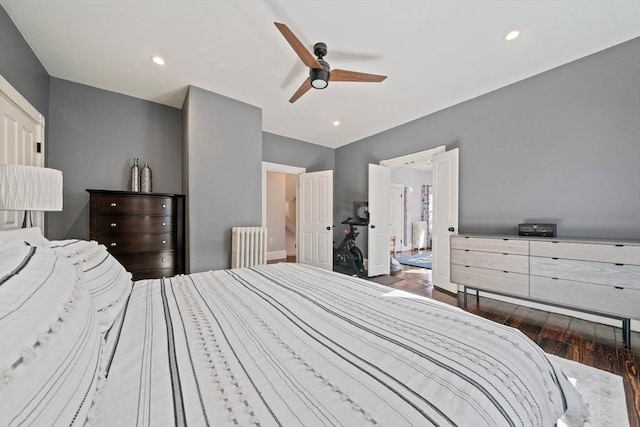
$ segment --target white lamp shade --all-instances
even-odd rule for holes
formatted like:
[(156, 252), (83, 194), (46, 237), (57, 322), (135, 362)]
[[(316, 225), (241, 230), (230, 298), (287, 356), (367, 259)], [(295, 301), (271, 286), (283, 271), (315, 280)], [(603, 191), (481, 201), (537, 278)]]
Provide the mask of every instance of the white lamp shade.
[(61, 171), (48, 168), (9, 164), (0, 164), (0, 210), (48, 211), (61, 211), (63, 204), (63, 179)]

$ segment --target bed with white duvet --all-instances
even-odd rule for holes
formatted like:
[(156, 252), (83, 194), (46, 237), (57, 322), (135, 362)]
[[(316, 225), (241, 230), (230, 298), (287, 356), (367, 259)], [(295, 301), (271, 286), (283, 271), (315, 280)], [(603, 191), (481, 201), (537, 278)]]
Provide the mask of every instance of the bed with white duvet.
[(2, 243), (0, 273), (0, 425), (199, 426), (553, 426), (561, 416), (572, 425), (581, 425), (588, 415), (580, 395), (538, 346), (518, 331), (430, 299), (388, 297), (389, 287), (300, 264), (278, 264), (198, 273), (163, 279), (137, 281), (131, 286), (130, 276), (99, 244), (84, 241), (16, 242)]

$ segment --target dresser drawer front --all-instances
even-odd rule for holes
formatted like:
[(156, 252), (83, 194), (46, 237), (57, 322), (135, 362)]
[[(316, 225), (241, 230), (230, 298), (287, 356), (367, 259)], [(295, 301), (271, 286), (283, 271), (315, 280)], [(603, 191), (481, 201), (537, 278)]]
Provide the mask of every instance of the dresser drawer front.
[(451, 281), (455, 283), (501, 293), (529, 297), (529, 276), (525, 274), (499, 271), (473, 267), (469, 267), (458, 265), (451, 265)]
[(146, 279), (169, 278), (181, 273), (174, 268), (170, 268), (166, 269), (162, 269), (142, 270), (132, 272), (132, 277), (134, 281)]
[(632, 265), (618, 265), (608, 263), (536, 257), (530, 257), (530, 274), (533, 275), (577, 281), (612, 286), (618, 286), (626, 288), (634, 288), (640, 290), (640, 266)]
[(459, 236), (451, 236), (451, 249), (463, 249), (491, 252), (506, 253), (524, 255), (529, 255), (529, 241), (525, 240), (490, 238), (482, 238)]
[(131, 254), (113, 253), (114, 257), (119, 260), (128, 271), (133, 272), (145, 270), (164, 269), (171, 269), (175, 268), (175, 251), (164, 251), (162, 252), (154, 252)]
[(525, 255), (515, 255), (503, 253), (473, 251), (467, 250), (451, 249), (451, 263), (454, 264), (485, 268), (494, 270), (514, 272), (525, 274), (529, 274), (529, 258)]
[(174, 227), (172, 218), (168, 217), (143, 215), (129, 216), (110, 215), (108, 216), (98, 216), (96, 219), (96, 228), (99, 240), (103, 236), (115, 234), (150, 233), (167, 233), (173, 231)]
[(618, 315), (630, 318), (640, 319), (640, 290), (627, 288), (619, 289), (613, 287), (552, 278), (531, 276), (530, 285), (531, 297), (537, 299), (573, 307), (587, 309), (596, 312)]
[(96, 195), (96, 204), (97, 214), (101, 215), (108, 214), (136, 214), (159, 215), (170, 215), (174, 213), (175, 207), (173, 199), (168, 197), (154, 196), (146, 196), (142, 195), (138, 196), (110, 195)]
[(105, 245), (111, 253), (125, 253), (155, 251), (168, 250), (175, 249), (175, 238), (173, 233), (160, 234), (122, 235), (114, 234), (110, 236), (100, 236), (98, 242)]
[(585, 244), (579, 243), (531, 241), (530, 246), (531, 256), (551, 257), (591, 261), (616, 263), (625, 264), (640, 265), (640, 246), (628, 245), (602, 244)]

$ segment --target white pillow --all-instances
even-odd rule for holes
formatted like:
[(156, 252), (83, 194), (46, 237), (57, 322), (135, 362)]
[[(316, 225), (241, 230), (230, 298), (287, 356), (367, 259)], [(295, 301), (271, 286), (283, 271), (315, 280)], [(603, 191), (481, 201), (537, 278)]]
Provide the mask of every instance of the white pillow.
[(3, 425), (61, 425), (82, 426), (85, 422), (96, 393), (100, 370), (100, 360), (103, 342), (98, 326), (97, 316), (88, 293), (80, 279), (81, 271), (67, 259), (59, 256), (51, 248), (22, 245), (7, 245), (8, 250), (0, 249), (0, 379), (0, 410)]
[(111, 327), (115, 319), (122, 309), (131, 291), (132, 283), (132, 276), (107, 250), (104, 246), (94, 241), (89, 241), (72, 239), (61, 241), (52, 241), (49, 246), (59, 254), (69, 258), (73, 264), (79, 265), (83, 274), (83, 279), (97, 311), (101, 332), (106, 333)]
[(9, 243), (17, 240), (26, 242), (33, 246), (46, 246), (50, 241), (44, 237), (40, 228), (38, 227), (32, 227), (30, 228), (24, 228), (4, 231), (0, 231), (0, 248)]

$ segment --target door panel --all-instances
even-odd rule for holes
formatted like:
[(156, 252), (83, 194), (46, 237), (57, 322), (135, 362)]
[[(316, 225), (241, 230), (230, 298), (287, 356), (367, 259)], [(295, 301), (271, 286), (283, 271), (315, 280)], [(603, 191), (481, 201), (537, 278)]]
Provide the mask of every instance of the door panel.
[(434, 157), (433, 166), (434, 193), (433, 198), (434, 202), (433, 217), (434, 221), (432, 247), (433, 245), (433, 284), (451, 292), (457, 293), (457, 285), (450, 281), (450, 234), (458, 234), (458, 186), (459, 152), (457, 148)]
[(298, 174), (298, 203), (300, 211), (298, 225), (299, 229), (298, 262), (312, 265), (331, 270), (333, 269), (333, 242), (332, 238), (333, 208), (333, 170), (326, 171)]
[(389, 203), (390, 179), (390, 169), (386, 167), (372, 164), (369, 164), (369, 184), (368, 195), (369, 199), (368, 204), (369, 213), (368, 252), (368, 275), (371, 277), (390, 273), (389, 230)]
[[(42, 126), (27, 114), (14, 103), (10, 101), (4, 93), (0, 92), (0, 163), (44, 167), (44, 144), (42, 144), (40, 153), (36, 152), (37, 142), (43, 142), (43, 136)], [(16, 229), (21, 227), (24, 211), (0, 211), (0, 230)], [(31, 213), (33, 225), (44, 229), (44, 212), (36, 211)]]

